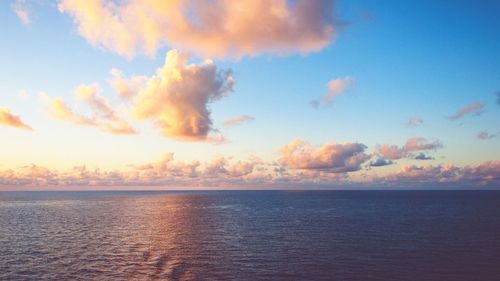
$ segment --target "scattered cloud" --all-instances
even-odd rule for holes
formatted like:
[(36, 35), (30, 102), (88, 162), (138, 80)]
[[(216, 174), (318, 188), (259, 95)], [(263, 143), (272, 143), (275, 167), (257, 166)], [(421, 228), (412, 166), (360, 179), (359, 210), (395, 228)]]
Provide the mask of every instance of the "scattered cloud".
[(184, 0), (174, 1), (161, 1), (139, 0), (135, 1), (69, 0), (60, 0), (58, 7), (60, 12), (68, 14), (72, 17), (80, 33), (91, 45), (101, 47), (131, 58), (139, 52), (152, 56), (160, 48), (164, 46), (190, 51), (207, 58), (240, 58), (247, 55), (254, 56), (265, 53), (287, 54), (296, 52), (305, 53), (320, 50), (330, 43), (337, 32), (337, 21), (334, 16), (334, 0), (298, 0), (294, 1), (280, 0), (273, 1), (263, 0), (243, 0), (237, 1), (227, 0), (199, 1)]
[(434, 150), (442, 148), (443, 146), (441, 142), (437, 140), (430, 142), (425, 138), (421, 137), (414, 137), (407, 140), (405, 145), (404, 148), (406, 151), (411, 152), (426, 150)]
[(75, 89), (75, 95), (78, 101), (87, 104), (92, 112), (92, 116), (90, 117), (74, 112), (61, 98), (51, 98), (46, 94), (42, 94), (41, 97), (48, 107), (52, 117), (56, 119), (72, 123), (78, 125), (94, 126), (105, 132), (118, 135), (128, 135), (137, 133), (133, 127), (113, 109), (109, 102), (104, 96), (100, 95), (101, 90), (98, 84), (92, 84), (88, 85), (82, 84)]
[(21, 23), (25, 25), (29, 25), (31, 22), (30, 16), (30, 12), (27, 6), (26, 0), (17, 0), (12, 4), (12, 8), (14, 12), (17, 16), (21, 22)]
[(447, 117), (448, 119), (453, 121), (461, 118), (467, 115), (472, 115), (477, 116), (483, 113), (484, 111), (484, 104), (477, 102), (473, 102), (460, 109), (454, 114)]
[(183, 141), (206, 141), (210, 133), (215, 131), (212, 125), (211, 113), (208, 106), (212, 102), (216, 101), (233, 92), (235, 81), (230, 70), (219, 70), (212, 61), (207, 60), (199, 64), (188, 64), (189, 55), (173, 50), (167, 53), (164, 66), (158, 69), (155, 75), (149, 77), (145, 85), (133, 99), (133, 113), (136, 118), (151, 120), (161, 129), (164, 136)]
[[(387, 159), (395, 160), (411, 156), (411, 152), (418, 152), (439, 149), (443, 147), (442, 143), (437, 140), (430, 142), (425, 138), (421, 137), (415, 137), (408, 139), (403, 147), (399, 147), (395, 145), (391, 145), (387, 144), (379, 145), (376, 150), (378, 154)], [(422, 155), (418, 154), (415, 158), (415, 160), (417, 156), (424, 157), (429, 157), (422, 153)], [(417, 160), (423, 160), (422, 158)]]
[(413, 117), (409, 119), (408, 119), (406, 123), (406, 126), (411, 127), (415, 127), (419, 126), (423, 124), (423, 119), (419, 117)]
[(18, 128), (27, 130), (32, 131), (33, 129), (22, 121), (19, 116), (13, 115), (8, 108), (2, 107), (0, 107), (0, 125), (1, 125)]
[(318, 108), (320, 106), (326, 106), (331, 105), (334, 101), (336, 97), (342, 94), (346, 91), (351, 88), (355, 81), (352, 77), (346, 77), (330, 80), (327, 85), (327, 91), (320, 99), (314, 100), (310, 103), (314, 108)]
[(238, 125), (255, 120), (255, 118), (251, 116), (245, 115), (239, 115), (234, 117), (233, 117), (224, 121), (223, 124), (226, 127), (230, 127)]
[(477, 138), (483, 140), (491, 139), (496, 137), (498, 135), (496, 134), (492, 134), (486, 131), (482, 131), (478, 133)]
[(361, 165), (370, 158), (365, 152), (366, 145), (358, 143), (351, 143), (339, 144), (334, 142), (325, 144), (317, 148), (300, 140), (295, 140), (292, 142), (282, 147), (280, 151), (281, 155), (280, 163), (285, 166), (291, 169), (314, 170), (333, 173), (343, 173), (361, 170)]

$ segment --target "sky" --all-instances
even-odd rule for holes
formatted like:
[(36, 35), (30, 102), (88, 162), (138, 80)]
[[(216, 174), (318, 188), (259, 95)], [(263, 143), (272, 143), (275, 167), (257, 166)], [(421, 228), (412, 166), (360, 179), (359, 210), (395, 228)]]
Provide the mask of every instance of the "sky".
[(2, 189), (65, 188), (242, 188), (331, 188), (338, 189), (361, 188), (500, 188), (500, 22), (498, 1), (413, 1), (229, 0), (123, 1), (85, 0), (2, 0), (0, 4), (0, 77), (0, 185)]

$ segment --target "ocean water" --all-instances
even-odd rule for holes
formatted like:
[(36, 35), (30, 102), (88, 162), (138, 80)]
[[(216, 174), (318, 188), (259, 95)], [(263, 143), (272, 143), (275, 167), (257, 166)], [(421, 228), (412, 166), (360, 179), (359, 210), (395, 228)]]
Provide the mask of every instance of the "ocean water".
[(0, 192), (0, 280), (500, 280), (500, 192), (492, 191), (212, 191), (200, 192)]

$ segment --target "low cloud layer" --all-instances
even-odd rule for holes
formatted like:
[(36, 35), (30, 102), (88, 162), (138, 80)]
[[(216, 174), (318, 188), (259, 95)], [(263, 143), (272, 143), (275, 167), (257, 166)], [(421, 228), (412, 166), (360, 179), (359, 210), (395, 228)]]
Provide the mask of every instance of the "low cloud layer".
[(315, 108), (317, 108), (320, 106), (327, 106), (332, 104), (338, 96), (342, 94), (350, 88), (352, 87), (355, 81), (352, 77), (346, 77), (330, 80), (327, 85), (327, 92), (323, 96), (316, 100), (311, 101), (311, 105)]
[(361, 165), (370, 158), (365, 152), (366, 146), (359, 143), (349, 143), (339, 144), (334, 142), (325, 144), (316, 148), (305, 142), (300, 140), (296, 140), (280, 148), (281, 156), (280, 163), (290, 169), (315, 170), (333, 173), (343, 173), (361, 170)]
[(32, 131), (32, 128), (23, 122), (20, 117), (15, 115), (11, 113), (9, 109), (4, 107), (0, 107), (0, 125), (23, 129)]
[(251, 116), (245, 115), (239, 115), (234, 117), (233, 117), (224, 121), (223, 124), (226, 127), (230, 127), (239, 125), (255, 120), (255, 118)]
[(222, 98), (232, 92), (235, 81), (230, 70), (219, 70), (215, 64), (209, 60), (199, 64), (188, 64), (189, 56), (172, 49), (167, 53), (164, 66), (158, 69), (155, 75), (148, 78), (144, 86), (133, 99), (133, 114), (137, 119), (150, 120), (161, 129), (164, 136), (183, 141), (205, 141), (213, 130), (211, 114), (209, 104)]
[(128, 135), (137, 133), (135, 129), (123, 118), (116, 112), (105, 97), (100, 94), (101, 90), (97, 84), (86, 85), (82, 84), (75, 89), (75, 96), (78, 101), (87, 105), (93, 114), (89, 117), (75, 112), (60, 98), (49, 98), (46, 94), (42, 94), (42, 99), (46, 104), (52, 117), (58, 120), (66, 121), (77, 125), (92, 126), (99, 128), (101, 131), (118, 135)]
[(305, 53), (319, 50), (328, 45), (337, 32), (333, 0), (298, 0), (294, 1), (280, 0), (273, 1), (263, 0), (219, 0), (209, 1), (187, 0), (168, 1), (146, 0), (105, 1), (101, 0), (60, 0), (58, 7), (60, 12), (71, 16), (78, 28), (78, 32), (92, 45), (102, 47), (128, 57), (134, 57), (138, 52), (154, 55), (157, 49), (166, 45), (175, 48), (194, 52), (206, 58), (225, 57), (239, 58), (248, 55), (253, 56), (265, 53), (274, 53), (283, 54), (295, 52)]
[(473, 102), (460, 109), (455, 113), (454, 114), (447, 117), (450, 120), (454, 121), (460, 119), (465, 116), (470, 115), (477, 116), (483, 113), (484, 111), (484, 104), (477, 102)]

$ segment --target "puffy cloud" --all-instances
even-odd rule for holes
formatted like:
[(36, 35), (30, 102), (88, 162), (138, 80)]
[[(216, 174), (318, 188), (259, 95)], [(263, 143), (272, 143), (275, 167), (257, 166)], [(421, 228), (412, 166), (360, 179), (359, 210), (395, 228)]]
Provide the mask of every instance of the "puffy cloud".
[(346, 77), (330, 80), (327, 85), (327, 91), (320, 99), (311, 101), (311, 105), (316, 108), (320, 106), (327, 106), (333, 103), (336, 97), (340, 95), (350, 88), (351, 88), (355, 80), (351, 77)]
[(233, 117), (224, 121), (223, 124), (225, 127), (229, 127), (238, 125), (255, 120), (255, 118), (251, 116), (245, 115), (239, 115), (234, 117)]
[(453, 121), (461, 118), (467, 115), (473, 115), (477, 116), (484, 112), (484, 105), (481, 103), (475, 102), (473, 102), (460, 109), (454, 114), (447, 117), (448, 119)]
[(214, 131), (212, 124), (211, 115), (208, 105), (232, 92), (235, 81), (230, 70), (219, 70), (213, 62), (208, 60), (200, 64), (187, 64), (189, 56), (172, 49), (167, 53), (164, 66), (158, 69), (155, 75), (148, 78), (146, 86), (141, 89), (133, 102), (133, 113), (136, 118), (152, 120), (162, 131), (163, 135), (174, 139), (188, 141), (206, 141), (209, 133)]
[(74, 112), (61, 98), (51, 98), (44, 94), (40, 95), (48, 106), (52, 117), (56, 119), (73, 123), (79, 125), (93, 126), (97, 127), (102, 131), (113, 134), (119, 134), (124, 135), (137, 133), (133, 127), (124, 119), (119, 116), (109, 103), (107, 99), (100, 94), (100, 87), (96, 84), (86, 85), (84, 84), (77, 87), (75, 91), (75, 95), (78, 101), (82, 102), (88, 105), (93, 113), (91, 118)]
[[(409, 156), (413, 152), (423, 151), (430, 150), (435, 150), (443, 147), (442, 143), (437, 140), (430, 142), (426, 139), (422, 137), (414, 137), (409, 139), (408, 139), (403, 147), (399, 147), (395, 145), (384, 144), (377, 147), (377, 153), (381, 155), (385, 158), (394, 160), (404, 158)], [(420, 158), (426, 155), (422, 154)], [(418, 160), (423, 160), (422, 158)]]
[(21, 22), (22, 23), (25, 25), (29, 25), (31, 21), (30, 17), (30, 13), (28, 9), (26, 4), (26, 0), (17, 0), (12, 4), (12, 8), (15, 13)]
[(145, 84), (147, 81), (147, 76), (134, 76), (129, 79), (125, 78), (122, 71), (118, 69), (113, 68), (111, 71), (112, 78), (109, 81), (109, 82), (116, 93), (123, 99), (127, 101), (133, 98)]
[(316, 170), (333, 173), (342, 173), (356, 171), (361, 169), (361, 164), (368, 160), (370, 158), (365, 152), (366, 146), (359, 143), (352, 143), (338, 144), (333, 142), (331, 143), (325, 144), (318, 148), (316, 148), (300, 140), (296, 140), (281, 148), (281, 157), (280, 162), (285, 166), (291, 169)]
[(399, 148), (399, 147), (395, 145), (384, 144), (377, 147), (377, 152), (385, 158), (394, 160), (396, 159), (400, 159), (406, 157), (408, 153), (404, 148)]
[(392, 160), (388, 159), (380, 158), (378, 158), (373, 161), (370, 162), (369, 166), (374, 167), (380, 167), (390, 165), (394, 163)]
[(13, 115), (8, 108), (2, 107), (0, 107), (0, 125), (8, 126), (23, 129), (32, 131), (32, 128), (26, 124), (21, 120), (19, 116)]
[(78, 27), (79, 32), (90, 44), (108, 49), (131, 58), (139, 51), (152, 56), (157, 49), (165, 45), (175, 48), (191, 51), (205, 57), (228, 57), (239, 58), (246, 55), (254, 56), (264, 53), (287, 53), (296, 52), (305, 53), (322, 49), (331, 41), (337, 31), (333, 0), (298, 0), (294, 1), (280, 0), (242, 0), (238, 1), (224, 0), (203, 1), (199, 0), (177, 0), (173, 1), (147, 0), (104, 1), (100, 0), (60, 0), (58, 7), (60, 12), (71, 15)]
[(486, 131), (482, 131), (478, 133), (477, 138), (483, 140), (495, 138), (498, 135), (496, 134), (492, 134)]
[(436, 140), (432, 142), (430, 142), (426, 139), (422, 137), (414, 137), (409, 139), (408, 139), (405, 144), (404, 149), (409, 152), (419, 151), (426, 150), (433, 150), (438, 149), (443, 147), (443, 146), (440, 141)]
[(423, 124), (423, 119), (419, 117), (413, 117), (409, 119), (408, 119), (406, 123), (407, 126), (410, 127), (415, 127), (419, 126)]

